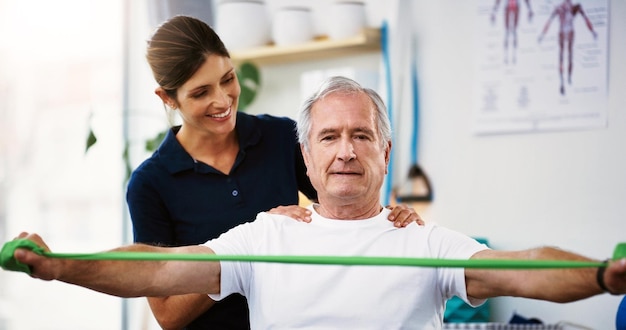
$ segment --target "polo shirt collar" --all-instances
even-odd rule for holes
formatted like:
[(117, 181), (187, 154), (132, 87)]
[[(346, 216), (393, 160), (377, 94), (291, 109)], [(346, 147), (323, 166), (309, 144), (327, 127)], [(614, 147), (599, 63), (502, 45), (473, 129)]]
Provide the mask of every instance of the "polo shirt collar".
[[(194, 160), (184, 149), (176, 138), (176, 133), (180, 130), (180, 126), (175, 126), (168, 130), (166, 136), (154, 155), (160, 160), (162, 165), (171, 173), (176, 173), (191, 169), (198, 168)], [(258, 126), (255, 126), (254, 120), (258, 120), (255, 116), (246, 114), (241, 112), (237, 112), (237, 118), (235, 130), (238, 137), (240, 149), (238, 159), (245, 154), (245, 149), (258, 144), (261, 139), (261, 132)]]

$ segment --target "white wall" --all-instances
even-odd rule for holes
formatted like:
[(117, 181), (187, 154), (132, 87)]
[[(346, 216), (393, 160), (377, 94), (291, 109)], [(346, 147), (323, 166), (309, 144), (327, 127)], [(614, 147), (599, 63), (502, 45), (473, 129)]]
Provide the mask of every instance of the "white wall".
[[(474, 49), (472, 29), (474, 4), (469, 1), (414, 1), (413, 13), (418, 41), (417, 61), (420, 78), (420, 97), (421, 117), (419, 159), (434, 184), (435, 200), (420, 211), (426, 221), (435, 222), (475, 236), (487, 237), (495, 249), (520, 249), (544, 245), (553, 245), (600, 259), (611, 256), (616, 243), (624, 240), (626, 201), (626, 115), (623, 110), (626, 106), (626, 46), (622, 38), (626, 30), (626, 1), (611, 0), (608, 109), (609, 127), (600, 129), (543, 133), (476, 136), (471, 133), (472, 86), (474, 81), (472, 50)], [(566, 320), (598, 329), (614, 328), (615, 314), (620, 298), (604, 295), (574, 303), (558, 304), (515, 298), (499, 298), (492, 301), (494, 321), (506, 322), (515, 311), (527, 317), (537, 317), (549, 323)], [(353, 65), (369, 69), (378, 67), (380, 59), (378, 53), (351, 58), (266, 66), (262, 68), (262, 92), (249, 111), (295, 116), (300, 100), (298, 81), (301, 73), (313, 69)], [(388, 6), (385, 1), (367, 1), (370, 21), (376, 25)], [(400, 167), (408, 165), (406, 160), (397, 162)]]
[[(626, 67), (623, 60), (626, 56), (626, 49), (621, 35), (626, 31), (626, 23), (621, 19), (626, 13), (626, 2), (611, 1), (608, 109), (609, 124), (606, 129), (579, 131), (488, 136), (478, 137), (470, 133), (473, 73), (471, 56), (460, 56), (459, 49), (473, 49), (472, 29), (465, 29), (459, 34), (459, 26), (472, 26), (471, 2), (448, 1), (430, 2), (420, 1), (416, 7), (415, 14), (419, 39), (419, 69), (421, 74), (423, 121), (420, 159), (432, 178), (436, 192), (436, 200), (428, 210), (426, 217), (469, 234), (487, 237), (495, 248), (516, 249), (541, 245), (554, 245), (598, 258), (605, 258), (611, 255), (616, 244), (624, 239), (624, 223), (626, 188), (626, 148), (626, 116), (622, 110), (626, 104)], [(515, 310), (524, 315), (537, 316), (548, 321), (570, 320), (599, 329), (613, 328), (618, 297), (601, 296), (570, 304), (560, 305), (521, 299), (498, 299), (494, 304), (495, 314), (503, 318)]]

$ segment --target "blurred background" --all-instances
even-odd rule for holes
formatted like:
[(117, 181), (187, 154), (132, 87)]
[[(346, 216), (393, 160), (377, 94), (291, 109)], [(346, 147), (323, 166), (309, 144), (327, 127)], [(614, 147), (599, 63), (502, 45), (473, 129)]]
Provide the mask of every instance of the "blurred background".
[[(311, 57), (296, 44), (285, 45), (282, 53), (262, 62), (263, 52), (251, 52), (245, 47), (231, 47), (234, 60), (250, 58), (262, 75), (256, 97), (245, 111), (295, 117), (302, 98), (322, 76), (337, 73), (347, 75), (376, 88), (394, 104), (395, 155), (390, 181), (383, 195), (389, 200), (391, 188), (406, 185), (408, 170), (417, 158), (433, 186), (434, 198), (413, 204), (423, 218), (489, 241), (490, 246), (501, 249), (519, 249), (550, 244), (603, 260), (611, 255), (616, 244), (624, 240), (626, 199), (626, 47), (626, 3), (620, 0), (602, 0), (604, 31), (597, 39), (604, 43), (606, 71), (599, 104), (605, 117), (602, 125), (584, 128), (492, 134), (475, 134), (473, 106), (477, 86), (481, 82), (475, 69), (478, 33), (476, 22), (482, 8), (492, 8), (497, 1), (364, 0), (365, 28), (379, 32), (384, 25), (390, 31), (352, 49), (352, 43), (335, 44), (328, 37), (333, 26), (329, 13), (335, 1), (296, 1), (262, 0), (268, 25), (284, 7), (299, 6), (311, 11), (312, 43), (331, 44)], [(223, 1), (197, 0), (29, 0), (0, 0), (0, 241), (8, 241), (22, 231), (40, 232), (57, 252), (87, 252), (104, 250), (133, 240), (124, 197), (127, 172), (151, 154), (144, 144), (170, 124), (160, 101), (153, 92), (156, 86), (144, 58), (146, 41), (157, 24), (176, 14), (190, 14), (216, 27)], [(33, 281), (23, 274), (0, 272), (0, 330), (27, 329), (157, 329), (144, 299), (121, 299), (54, 282)], [(619, 297), (604, 295), (574, 303), (559, 304), (512, 298), (499, 298), (490, 300), (490, 319), (496, 322), (507, 322), (515, 312), (550, 323), (569, 322), (594, 329), (613, 329)], [(558, 0), (530, 1), (535, 13), (533, 33), (538, 32)], [(419, 125), (414, 126), (410, 76), (414, 65), (419, 82)], [(594, 8), (598, 1), (580, 1), (585, 8)], [(555, 43), (556, 25), (545, 42)], [(88, 136), (93, 135), (98, 140), (87, 149)], [(573, 96), (559, 98), (560, 102), (571, 102)], [(394, 81), (391, 98), (388, 81)], [(585, 59), (575, 59), (579, 69)]]

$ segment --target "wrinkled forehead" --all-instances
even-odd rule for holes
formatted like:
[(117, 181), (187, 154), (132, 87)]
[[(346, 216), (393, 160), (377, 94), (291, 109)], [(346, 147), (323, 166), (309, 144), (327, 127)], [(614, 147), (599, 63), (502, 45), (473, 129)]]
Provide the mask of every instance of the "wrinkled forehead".
[(361, 92), (336, 92), (325, 96), (316, 102), (311, 109), (311, 131), (331, 128), (329, 127), (345, 127), (376, 130), (375, 109), (374, 104), (366, 94)]

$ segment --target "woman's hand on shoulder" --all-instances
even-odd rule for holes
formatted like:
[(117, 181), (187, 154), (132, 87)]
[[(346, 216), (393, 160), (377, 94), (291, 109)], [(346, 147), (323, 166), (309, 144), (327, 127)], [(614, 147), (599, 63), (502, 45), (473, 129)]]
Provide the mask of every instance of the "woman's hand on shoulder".
[(414, 209), (405, 204), (397, 204), (399, 205), (391, 206), (389, 205), (385, 207), (391, 210), (391, 212), (388, 217), (388, 220), (394, 222), (394, 226), (399, 228), (406, 227), (409, 223), (415, 222), (422, 227), (425, 223)]
[(289, 206), (279, 206), (271, 209), (267, 213), (282, 215), (290, 217), (299, 222), (304, 222), (308, 223), (311, 222), (311, 211), (303, 207), (296, 205), (291, 205)]

